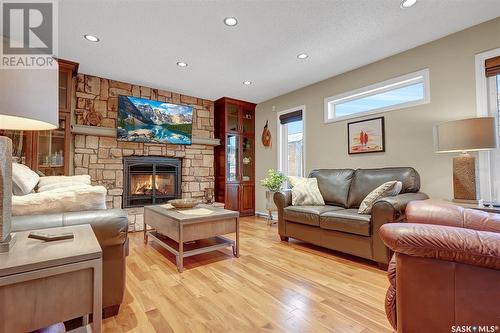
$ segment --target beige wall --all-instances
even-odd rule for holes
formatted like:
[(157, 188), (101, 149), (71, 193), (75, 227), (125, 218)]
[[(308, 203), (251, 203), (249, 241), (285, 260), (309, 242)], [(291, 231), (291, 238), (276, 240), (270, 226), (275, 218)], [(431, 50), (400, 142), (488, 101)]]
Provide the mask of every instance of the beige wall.
[[(433, 125), (444, 121), (476, 116), (475, 83), (475, 54), (491, 49), (500, 47), (500, 18), (493, 20), (343, 74), (328, 79), (262, 103), (257, 106), (256, 123), (258, 130), (262, 129), (268, 119), (273, 138), (273, 149), (264, 148), (260, 141), (256, 149), (256, 176), (258, 180), (264, 178), (268, 168), (277, 168), (277, 121), (276, 112), (302, 105), (306, 106), (305, 119), (306, 173), (315, 168), (363, 168), (393, 166), (411, 166), (417, 169), (421, 176), (423, 190), (432, 197), (452, 198), (452, 154), (436, 154), (433, 150)], [(323, 120), (324, 112), (324, 98), (425, 68), (430, 68), (431, 103), (379, 114), (385, 116), (386, 138), (386, 152), (351, 156), (347, 154), (347, 121), (325, 124)], [(264, 211), (265, 203), (264, 189), (257, 182), (256, 195), (256, 203), (257, 211)], [(273, 106), (277, 107), (273, 113)]]

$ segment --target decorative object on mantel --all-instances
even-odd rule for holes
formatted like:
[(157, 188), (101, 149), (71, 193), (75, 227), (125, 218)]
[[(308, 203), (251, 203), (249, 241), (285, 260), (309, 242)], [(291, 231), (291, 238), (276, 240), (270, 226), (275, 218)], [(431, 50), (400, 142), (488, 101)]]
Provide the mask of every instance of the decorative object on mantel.
[(263, 147), (271, 148), (272, 146), (272, 138), (271, 133), (268, 127), (268, 122), (266, 119), (266, 123), (263, 130), (262, 135), (262, 144), (265, 146)]
[[(0, 70), (0, 128), (10, 130), (51, 130), (58, 127), (58, 68), (56, 64), (54, 67), (45, 69), (6, 69)], [(12, 142), (9, 138), (0, 136), (0, 252), (8, 252), (13, 243), (11, 234), (12, 188)]]
[(477, 177), (477, 170), (476, 157), (467, 152), (473, 151), (490, 150), (497, 148), (495, 119), (492, 117), (483, 117), (481, 118), (471, 118), (447, 122), (439, 124), (434, 127), (434, 140), (436, 152), (441, 153), (447, 153), (460, 152), (461, 154), (453, 158), (453, 179), (454, 201), (466, 203), (479, 203), (479, 181)]
[(90, 110), (91, 111), (85, 111), (83, 115), (85, 125), (92, 126), (99, 126), (101, 123), (102, 119), (102, 115), (98, 112), (97, 113), (94, 106), (92, 106)]
[(384, 116), (375, 118), (357, 121), (348, 123), (348, 154), (356, 154), (380, 152), (385, 152), (385, 139)]
[(205, 191), (205, 202), (206, 204), (210, 204), (214, 203), (214, 189), (212, 188), (206, 188)]
[(286, 176), (282, 173), (273, 169), (268, 169), (268, 177), (262, 180), (260, 184), (266, 188), (266, 210), (268, 210), (268, 220), (269, 224), (272, 224), (272, 211), (277, 211), (277, 207), (274, 201), (274, 194), (282, 189), (283, 184), (286, 180)]

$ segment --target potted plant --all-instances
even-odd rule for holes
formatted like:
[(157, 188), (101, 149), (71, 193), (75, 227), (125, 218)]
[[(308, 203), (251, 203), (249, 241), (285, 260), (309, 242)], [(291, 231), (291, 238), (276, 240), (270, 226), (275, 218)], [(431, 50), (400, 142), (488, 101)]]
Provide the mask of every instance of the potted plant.
[(277, 210), (276, 206), (273, 199), (274, 193), (280, 191), (282, 188), (282, 186), (286, 179), (286, 176), (282, 173), (278, 171), (273, 169), (268, 169), (268, 175), (265, 179), (261, 180), (261, 185), (267, 189), (266, 194), (266, 208), (269, 212)]

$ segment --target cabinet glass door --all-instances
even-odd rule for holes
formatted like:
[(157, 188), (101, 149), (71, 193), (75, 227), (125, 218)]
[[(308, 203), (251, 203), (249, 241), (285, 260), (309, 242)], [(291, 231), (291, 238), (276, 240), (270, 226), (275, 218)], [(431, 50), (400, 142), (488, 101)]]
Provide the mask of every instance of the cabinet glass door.
[(47, 176), (51, 176), (64, 175), (65, 173), (65, 142), (65, 128), (66, 124), (64, 120), (60, 120), (59, 127), (58, 129), (50, 131), (41, 131), (38, 135), (38, 164), (37, 169)]
[(31, 153), (32, 137), (31, 132), (25, 131), (2, 130), (0, 133), (1, 136), (6, 136), (12, 140), (12, 158), (14, 162), (26, 165), (31, 168)]
[(239, 156), (239, 139), (238, 135), (229, 134), (226, 138), (226, 151), (227, 155), (226, 162), (226, 177), (227, 181), (238, 181), (239, 169), (239, 162), (238, 164)]
[(67, 105), (68, 97), (68, 85), (70, 78), (68, 78), (68, 73), (63, 71), (59, 73), (59, 83), (58, 87), (59, 95), (59, 109), (62, 110), (69, 110), (69, 106)]
[(254, 114), (253, 110), (247, 110), (243, 109), (242, 116), (242, 129), (243, 133), (254, 133), (255, 131), (254, 125), (255, 123), (253, 117), (254, 119)]
[(238, 106), (231, 104), (227, 104), (226, 109), (227, 107), (227, 131), (231, 131), (235, 132), (239, 131), (239, 110)]
[(254, 179), (254, 140), (253, 138), (244, 136), (242, 139), (242, 161), (241, 159), (242, 167), (242, 181), (253, 181)]

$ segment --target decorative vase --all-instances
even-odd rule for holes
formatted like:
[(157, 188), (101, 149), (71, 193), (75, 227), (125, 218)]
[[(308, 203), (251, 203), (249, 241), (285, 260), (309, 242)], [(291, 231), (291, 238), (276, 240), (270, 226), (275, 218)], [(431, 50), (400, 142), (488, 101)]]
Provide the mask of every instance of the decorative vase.
[(274, 202), (274, 195), (276, 192), (277, 191), (266, 190), (266, 209), (268, 212), (268, 223), (271, 224), (273, 223), (272, 218), (272, 213), (273, 211), (277, 211), (277, 207), (275, 203)]
[(271, 211), (277, 211), (277, 207), (275, 203), (274, 202), (274, 194), (277, 192), (275, 191), (266, 190), (266, 210)]

